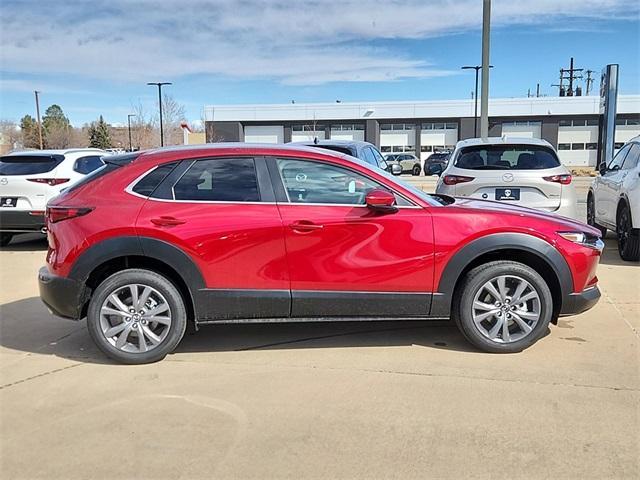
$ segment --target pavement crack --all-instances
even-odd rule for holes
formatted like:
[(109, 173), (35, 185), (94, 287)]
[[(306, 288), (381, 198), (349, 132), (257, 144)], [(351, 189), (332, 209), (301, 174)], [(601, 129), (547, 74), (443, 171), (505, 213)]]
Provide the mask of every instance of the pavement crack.
[[(604, 295), (606, 302), (613, 306), (613, 307), (626, 324), (631, 330), (635, 335), (636, 337), (640, 338), (640, 333), (627, 319), (623, 312), (619, 308), (617, 304), (622, 302), (614, 302), (612, 298), (604, 291)], [(628, 302), (631, 303), (633, 302)]]
[(53, 374), (66, 370), (82, 365), (80, 362), (75, 364), (64, 367), (48, 371), (19, 380), (2, 385), (0, 385), (0, 390), (15, 386), (32, 380)]

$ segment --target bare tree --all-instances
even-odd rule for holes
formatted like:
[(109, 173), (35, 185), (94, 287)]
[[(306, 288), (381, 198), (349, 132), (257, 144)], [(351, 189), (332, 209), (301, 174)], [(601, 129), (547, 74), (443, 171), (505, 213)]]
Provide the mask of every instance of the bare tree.
[(159, 144), (159, 135), (156, 127), (157, 123), (152, 115), (149, 114), (142, 103), (139, 100), (137, 104), (132, 105), (132, 110), (135, 115), (132, 119), (131, 125), (132, 137), (132, 145), (134, 150), (146, 149), (158, 146)]
[(165, 93), (163, 95), (162, 106), (163, 124), (165, 145), (173, 145), (182, 144), (183, 140), (183, 134), (180, 125), (186, 118), (184, 105), (180, 104), (170, 95)]
[(72, 127), (62, 124), (51, 124), (46, 131), (46, 143), (48, 148), (59, 149), (63, 149), (72, 146)]
[(4, 154), (14, 149), (22, 147), (21, 141), (22, 137), (21, 133), (15, 121), (7, 120), (0, 120), (0, 153)]

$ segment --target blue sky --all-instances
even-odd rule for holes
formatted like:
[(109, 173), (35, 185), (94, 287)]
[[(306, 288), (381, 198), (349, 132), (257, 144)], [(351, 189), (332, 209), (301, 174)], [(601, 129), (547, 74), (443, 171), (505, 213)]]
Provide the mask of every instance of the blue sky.
[[(188, 120), (198, 122), (204, 104), (305, 102), (451, 99), (468, 98), (473, 87), (473, 71), (461, 71), (459, 66), (480, 62), (481, 0), (388, 0), (292, 1), (229, 0), (176, 2), (159, 0), (48, 0), (3, 0), (0, 21), (0, 118), (18, 120), (23, 114), (34, 114), (33, 89), (41, 90), (42, 108), (58, 102), (76, 126), (103, 116), (110, 123), (125, 123), (133, 104), (141, 103), (150, 112), (155, 111), (156, 91), (145, 85), (149, 81), (170, 81), (175, 84), (165, 90), (186, 107)], [(523, 96), (539, 82), (543, 94), (555, 95), (559, 67), (567, 67), (572, 55), (577, 66), (596, 71), (596, 92), (601, 68), (608, 63), (621, 64), (620, 93), (640, 94), (640, 4), (633, 0), (541, 0), (535, 1), (493, 0), (491, 97)]]

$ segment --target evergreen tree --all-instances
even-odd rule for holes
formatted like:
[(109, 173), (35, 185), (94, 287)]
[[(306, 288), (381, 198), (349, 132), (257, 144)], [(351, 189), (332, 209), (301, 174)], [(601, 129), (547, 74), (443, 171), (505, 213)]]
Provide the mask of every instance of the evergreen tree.
[(42, 122), (46, 146), (49, 148), (65, 148), (69, 146), (71, 139), (71, 126), (69, 120), (65, 115), (62, 109), (59, 105), (53, 104), (46, 109)]
[(108, 126), (101, 115), (97, 122), (93, 122), (90, 126), (88, 131), (89, 137), (89, 146), (95, 148), (105, 149), (111, 147), (111, 140), (109, 131)]
[(20, 126), (22, 137), (22, 143), (24, 148), (39, 148), (39, 138), (37, 121), (29, 115), (25, 115), (20, 121)]

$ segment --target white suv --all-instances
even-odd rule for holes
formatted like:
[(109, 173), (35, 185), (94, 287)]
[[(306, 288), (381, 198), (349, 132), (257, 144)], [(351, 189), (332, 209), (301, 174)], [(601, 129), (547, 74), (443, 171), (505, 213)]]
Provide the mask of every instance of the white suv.
[(636, 261), (640, 260), (640, 135), (626, 143), (606, 166), (601, 166), (600, 175), (593, 182), (588, 193), (587, 204), (587, 219), (589, 224), (600, 229), (604, 237), (608, 228), (617, 233), (619, 254), (623, 260)]
[(106, 152), (98, 149), (86, 148), (85, 149), (43, 150), (16, 152), (0, 157), (0, 246), (7, 246), (16, 233), (45, 232), (44, 216), (47, 202), (65, 188), (84, 177), (104, 164), (101, 158)]
[(492, 137), (481, 139), (477, 138), (459, 141), (447, 166), (441, 174), (436, 187), (436, 193), (504, 202), (537, 209), (575, 219), (577, 218), (577, 199), (570, 172), (560, 162), (554, 149), (547, 141), (531, 138), (519, 138)]

